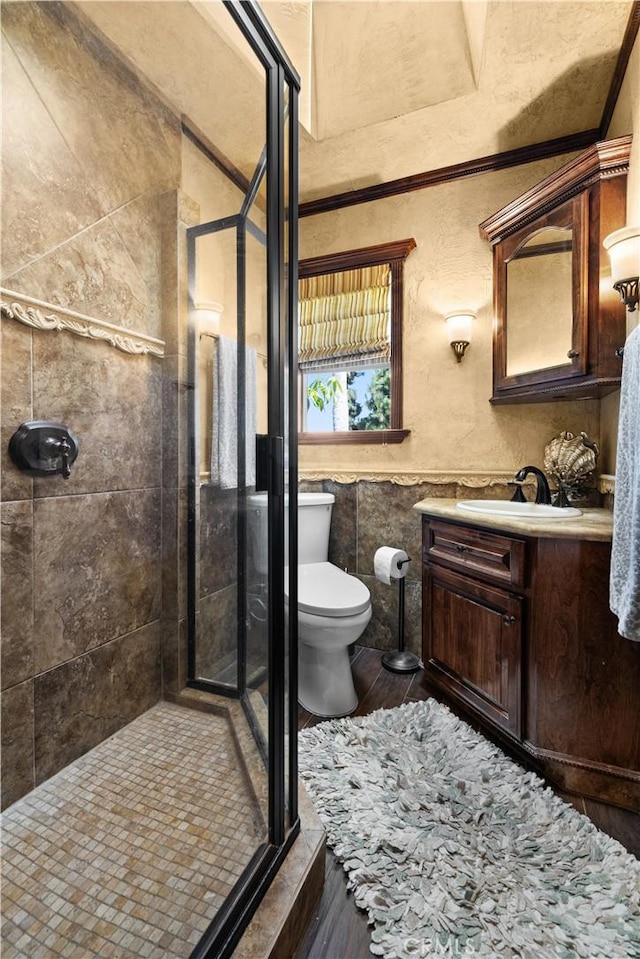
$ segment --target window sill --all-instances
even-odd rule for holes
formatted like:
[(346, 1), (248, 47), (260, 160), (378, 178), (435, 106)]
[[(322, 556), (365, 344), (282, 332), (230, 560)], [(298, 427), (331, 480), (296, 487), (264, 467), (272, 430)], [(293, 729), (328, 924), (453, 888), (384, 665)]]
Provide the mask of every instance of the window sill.
[(298, 441), (300, 445), (315, 445), (374, 444), (387, 445), (401, 443), (410, 434), (410, 430), (404, 429), (391, 429), (387, 430), (356, 430), (345, 432), (302, 432), (298, 434)]

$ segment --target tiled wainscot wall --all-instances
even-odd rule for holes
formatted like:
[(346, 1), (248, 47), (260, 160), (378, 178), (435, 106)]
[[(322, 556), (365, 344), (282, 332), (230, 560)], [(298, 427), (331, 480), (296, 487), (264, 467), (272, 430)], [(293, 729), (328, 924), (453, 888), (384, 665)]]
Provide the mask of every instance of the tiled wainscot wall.
[[(398, 586), (393, 582), (389, 585), (379, 582), (374, 575), (374, 554), (380, 546), (389, 546), (404, 549), (411, 558), (405, 584), (405, 647), (421, 656), (421, 516), (411, 507), (426, 497), (456, 498), (509, 499), (514, 489), (506, 485), (514, 478), (505, 474), (453, 472), (449, 474), (399, 473), (388, 479), (354, 474), (334, 475), (329, 479), (302, 469), (300, 491), (326, 491), (335, 495), (330, 538), (329, 560), (357, 576), (366, 584), (372, 594), (373, 616), (360, 641), (363, 645), (384, 650), (396, 649), (398, 644)], [(599, 505), (599, 493), (594, 489), (588, 498), (589, 505)]]

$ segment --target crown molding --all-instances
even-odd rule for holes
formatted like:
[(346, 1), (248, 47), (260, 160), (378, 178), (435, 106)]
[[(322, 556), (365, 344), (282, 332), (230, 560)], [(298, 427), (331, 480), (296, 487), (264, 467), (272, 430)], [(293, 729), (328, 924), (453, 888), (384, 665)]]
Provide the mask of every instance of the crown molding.
[(607, 98), (602, 115), (599, 132), (599, 139), (606, 138), (630, 58), (640, 26), (640, 0), (634, 0), (614, 71)]
[(200, 151), (245, 195), (249, 190), (250, 184), (248, 179), (212, 142), (196, 125), (189, 117), (183, 114), (180, 120), (182, 133)]
[(535, 218), (584, 191), (586, 187), (598, 180), (622, 175), (628, 173), (632, 137), (628, 135), (606, 141), (598, 142), (547, 176), (532, 188), (480, 223), (479, 228), (481, 237), (494, 245)]
[(417, 245), (415, 238), (408, 238), (402, 240), (341, 252), (304, 259), (299, 261), (299, 277), (303, 278), (333, 272), (355, 269), (362, 266), (390, 263), (394, 261), (403, 261)]
[(597, 141), (600, 129), (593, 129), (514, 149), (393, 180), (354, 190), (301, 203), (299, 210), (300, 217), (320, 214), (338, 209), (420, 190), (463, 178), (496, 171), (510, 167), (585, 149)]

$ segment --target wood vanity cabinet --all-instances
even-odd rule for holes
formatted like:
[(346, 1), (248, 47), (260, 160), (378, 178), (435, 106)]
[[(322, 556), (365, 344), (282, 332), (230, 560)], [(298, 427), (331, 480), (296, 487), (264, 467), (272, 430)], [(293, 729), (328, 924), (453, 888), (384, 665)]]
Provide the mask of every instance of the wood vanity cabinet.
[(522, 587), (524, 544), (505, 537), (433, 520), (424, 526), (424, 610), (429, 612), (424, 621), (425, 648), (423, 657), (427, 673), (437, 679), (440, 686), (472, 706), (474, 710), (498, 726), (519, 737), (521, 730), (521, 686), (522, 598), (516, 591)]
[(495, 323), (493, 345), (493, 403), (545, 402), (558, 399), (599, 397), (619, 388), (621, 369), (620, 349), (626, 339), (626, 312), (619, 295), (612, 288), (608, 258), (601, 243), (607, 235), (626, 223), (626, 186), (631, 140), (628, 136), (598, 143), (481, 223), (479, 232), (493, 247), (493, 303)]
[(423, 517), (423, 656), (426, 686), (432, 686), (561, 787), (640, 812), (640, 645), (621, 638), (608, 607), (609, 542), (522, 536), (427, 516)]

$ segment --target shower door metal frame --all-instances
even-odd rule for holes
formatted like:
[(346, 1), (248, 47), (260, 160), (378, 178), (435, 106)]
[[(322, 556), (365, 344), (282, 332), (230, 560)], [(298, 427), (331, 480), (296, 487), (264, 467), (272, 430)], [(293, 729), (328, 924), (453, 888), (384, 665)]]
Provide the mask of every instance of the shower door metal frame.
[[(195, 441), (190, 448), (188, 506), (190, 524), (188, 532), (188, 590), (187, 635), (188, 686), (233, 698), (241, 698), (246, 691), (246, 631), (243, 627), (247, 615), (246, 592), (246, 558), (242, 550), (238, 550), (236, 567), (237, 581), (237, 671), (235, 687), (229, 684), (197, 677), (196, 658), (197, 557), (199, 552), (198, 532), (194, 524), (199, 511), (198, 496), (195, 486), (197, 482), (197, 451)], [(237, 383), (245, 381), (246, 303), (246, 236), (250, 234), (268, 249), (267, 236), (248, 219), (245, 202), (240, 213), (204, 223), (187, 229), (187, 251), (189, 300), (192, 305), (195, 301), (196, 277), (196, 247), (198, 238), (235, 229), (236, 265), (237, 345)], [(244, 482), (246, 467), (246, 448), (244, 443), (238, 443), (237, 542), (246, 542), (246, 486)], [(195, 381), (195, 358), (198, 336), (195, 324), (191, 322), (189, 332), (189, 359), (192, 381)], [(236, 417), (239, 436), (244, 434), (246, 423), (244, 396), (238, 391)], [(196, 391), (191, 389), (188, 419), (193, 430), (196, 419)]]
[[(298, 106), (299, 78), (259, 7), (251, 0), (224, 0), (224, 4), (265, 69), (266, 79), (267, 121), (266, 165), (267, 185), (267, 277), (269, 490), (269, 642), (269, 726), (268, 730), (269, 828), (268, 842), (259, 847), (226, 901), (191, 954), (191, 959), (226, 959), (231, 955), (299, 831), (297, 782), (297, 616), (290, 617), (285, 634), (285, 490), (288, 485), (289, 605), (297, 611), (297, 364), (298, 211)], [(189, 439), (188, 576), (191, 591), (195, 582), (196, 504), (196, 444), (193, 432)], [(243, 674), (236, 691), (192, 678), (187, 685), (239, 698), (247, 711)], [(240, 215), (229, 219), (227, 226), (236, 226), (239, 253), (249, 220), (244, 214), (250, 205), (245, 202)], [(188, 615), (189, 636), (195, 635), (195, 603), (191, 597)], [(188, 244), (195, 244), (197, 236), (213, 223), (187, 230)], [(191, 425), (195, 422), (195, 398), (193, 388), (188, 397), (188, 414)], [(246, 532), (244, 510), (239, 511), (239, 535)], [(288, 465), (285, 461), (285, 419), (287, 428)], [(285, 795), (285, 766), (289, 766), (288, 789)], [(288, 144), (285, 151), (285, 122), (289, 124)], [(290, 96), (285, 109), (285, 86)], [(288, 650), (282, 638), (288, 634)], [(190, 269), (195, 247), (191, 246)], [(289, 731), (288, 751), (284, 740)]]

